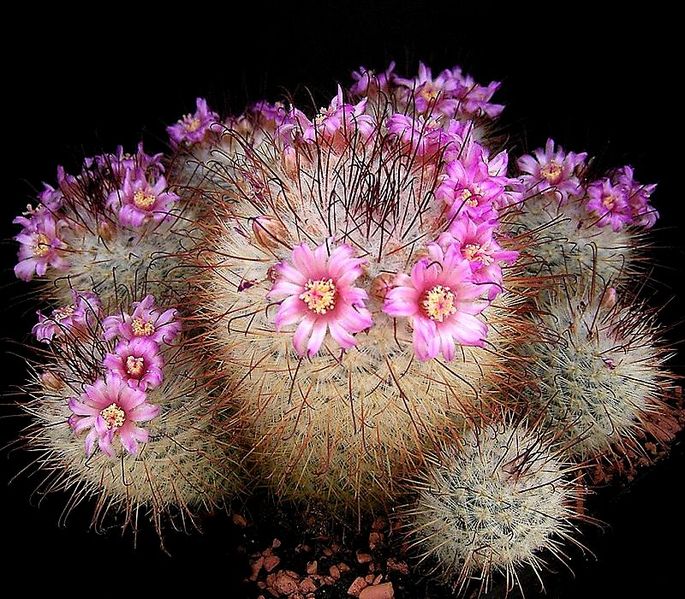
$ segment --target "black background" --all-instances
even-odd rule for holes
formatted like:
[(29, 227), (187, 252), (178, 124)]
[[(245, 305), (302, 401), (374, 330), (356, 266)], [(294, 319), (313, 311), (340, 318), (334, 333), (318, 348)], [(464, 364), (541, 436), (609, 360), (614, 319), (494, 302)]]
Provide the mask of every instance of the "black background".
[[(590, 151), (604, 166), (634, 165), (639, 181), (660, 183), (654, 202), (662, 215), (653, 253), (657, 266), (654, 306), (683, 293), (684, 234), (681, 76), (679, 33), (669, 28), (675, 17), (653, 8), (648, 14), (629, 14), (622, 10), (599, 16), (595, 8), (563, 4), (523, 13), (486, 6), (477, 11), (452, 3), (448, 6), (368, 2), (354, 8), (343, 3), (274, 8), (262, 3), (218, 13), (197, 3), (182, 7), (173, 14), (141, 15), (137, 6), (105, 5), (101, 16), (54, 14), (31, 14), (20, 7), (3, 34), (4, 108), (1, 126), (5, 150), (0, 221), (4, 240), (17, 232), (10, 224), (43, 181), (54, 182), (56, 164), (66, 164), (74, 170), (81, 157), (123, 144), (131, 149), (143, 133), (148, 149), (164, 149), (164, 126), (193, 108), (196, 95), (206, 96), (220, 113), (239, 112), (247, 102), (266, 97), (273, 100), (293, 90), (305, 99), (304, 85), (310, 86), (319, 104), (334, 94), (336, 81), (349, 85), (349, 72), (361, 64), (381, 69), (393, 58), (402, 74), (413, 75), (420, 59), (439, 69), (460, 64), (482, 84), (494, 79), (505, 82), (495, 100), (508, 105), (503, 118), (516, 149), (534, 149), (550, 135), (569, 149)], [(0, 550), (4, 584), (16, 577), (28, 590), (40, 582), (98, 593), (156, 590), (190, 583), (197, 589), (220, 585), (228, 598), (238, 575), (231, 549), (234, 534), (223, 517), (205, 522), (205, 536), (171, 535), (172, 559), (160, 552), (152, 536), (142, 535), (137, 549), (115, 530), (100, 536), (87, 531), (88, 509), (78, 510), (66, 528), (56, 525), (66, 497), (50, 497), (38, 508), (29, 496), (37, 481), (24, 475), (8, 486), (7, 481), (29, 461), (25, 452), (0, 452)], [(584, 540), (597, 555), (597, 560), (575, 556), (576, 581), (560, 573), (552, 597), (667, 597), (680, 586), (683, 558), (683, 448), (679, 445), (673, 458), (649, 471), (631, 488), (601, 500), (597, 516), (608, 524), (605, 530), (586, 530)], [(2, 245), (2, 338), (24, 341), (34, 321), (33, 306), (17, 301), (28, 288), (13, 281), (16, 245), (10, 242)], [(9, 389), (22, 381), (23, 364), (16, 345), (7, 342), (3, 359), (3, 381)], [(2, 409), (2, 444), (14, 439), (23, 423), (8, 396)], [(676, 326), (666, 334), (673, 343), (682, 338), (683, 299), (675, 299), (663, 312), (662, 321)], [(682, 356), (671, 366), (681, 374)]]

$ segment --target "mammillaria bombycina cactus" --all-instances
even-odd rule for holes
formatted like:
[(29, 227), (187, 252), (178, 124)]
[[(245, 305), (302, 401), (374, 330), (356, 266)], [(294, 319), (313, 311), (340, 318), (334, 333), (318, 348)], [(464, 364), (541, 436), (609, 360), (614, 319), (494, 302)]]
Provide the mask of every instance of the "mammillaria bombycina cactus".
[(665, 412), (672, 381), (663, 364), (667, 355), (652, 313), (631, 285), (636, 276), (646, 280), (647, 232), (659, 218), (650, 200), (656, 186), (639, 184), (629, 165), (598, 174), (586, 152), (567, 152), (553, 140), (532, 153), (519, 155), (493, 126), (505, 107), (492, 99), (501, 84), (480, 85), (458, 67), (436, 72), (421, 63), (416, 77), (401, 77), (393, 64), (378, 74), (364, 67), (318, 112), (288, 103), (257, 101), (239, 115), (221, 116), (199, 97), (194, 111), (168, 127), (169, 154), (125, 153), (122, 148), (84, 160), (81, 172), (73, 176), (60, 167), (55, 188), (48, 185), (15, 223), (21, 226), (16, 276), (31, 283), (50, 308), (42, 308), (32, 332), (42, 348), (22, 408), (32, 418), (24, 437), (49, 475), (41, 489), (72, 491), (69, 506), (94, 497), (98, 522), (109, 512), (122, 514), (124, 526), (138, 527), (144, 512), (161, 536), (167, 522), (226, 504), (246, 488), (265, 487), (282, 503), (318, 505), (340, 521), (392, 510), (409, 495), (410, 510), (403, 512), (417, 546), (444, 580), (465, 592), (476, 578), (484, 590), (498, 576), (511, 588), (523, 566), (539, 575), (546, 552), (563, 557), (562, 542), (575, 535), (583, 484), (579, 463), (638, 451), (643, 432)]

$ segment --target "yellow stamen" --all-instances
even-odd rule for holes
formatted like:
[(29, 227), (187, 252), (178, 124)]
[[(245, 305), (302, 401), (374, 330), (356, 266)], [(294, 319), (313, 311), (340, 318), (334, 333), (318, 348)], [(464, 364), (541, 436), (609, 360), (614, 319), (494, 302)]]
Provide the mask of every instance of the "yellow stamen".
[(556, 161), (552, 160), (547, 164), (541, 167), (540, 173), (550, 184), (554, 184), (558, 183), (560, 179), (563, 172), (563, 167)]
[(76, 307), (72, 306), (68, 306), (55, 309), (52, 316), (55, 321), (60, 322), (65, 319), (73, 315)]
[(479, 244), (465, 244), (462, 250), (464, 257), (470, 261), (478, 261), (487, 266), (488, 265), (492, 264), (493, 260), (491, 256), (486, 253), (482, 251), (482, 246)]
[(440, 93), (441, 90), (436, 88), (429, 83), (425, 83), (418, 95), (422, 96), (428, 103), (436, 99)]
[(117, 429), (124, 425), (126, 415), (123, 409), (115, 403), (111, 403), (108, 407), (104, 409), (100, 412), (100, 416), (104, 419), (108, 429)]
[(46, 256), (49, 252), (50, 248), (50, 241), (48, 237), (43, 233), (39, 233), (32, 247), (32, 252), (34, 257), (42, 257)]
[(134, 318), (131, 323), (131, 327), (134, 335), (139, 337), (144, 336), (149, 336), (153, 334), (155, 330), (154, 324), (150, 322), (147, 322), (139, 318)]
[(128, 374), (135, 377), (139, 377), (143, 373), (145, 366), (145, 361), (143, 357), (128, 356), (126, 359), (126, 370)]
[(465, 188), (459, 193), (458, 197), (463, 203), (470, 207), (476, 207), (478, 204), (477, 196), (476, 198), (473, 193), (470, 189)]
[(449, 287), (445, 287), (441, 285), (437, 285), (425, 293), (424, 298), (421, 304), (427, 316), (433, 320), (443, 322), (445, 318), (457, 312), (457, 310), (454, 304), (455, 296)]
[(299, 296), (307, 305), (309, 309), (317, 314), (325, 314), (330, 310), (334, 309), (336, 296), (336, 288), (331, 278), (312, 281), (310, 279), (305, 286), (306, 291)]
[(152, 207), (156, 200), (156, 196), (139, 190), (134, 193), (133, 202), (137, 207), (141, 209), (146, 210)]
[(614, 209), (613, 208), (617, 200), (616, 196), (613, 194), (607, 194), (602, 197), (602, 203), (604, 207), (608, 210)]
[(201, 125), (201, 122), (199, 118), (190, 116), (191, 115), (186, 115), (183, 120), (183, 125), (187, 132), (191, 133), (197, 131)]

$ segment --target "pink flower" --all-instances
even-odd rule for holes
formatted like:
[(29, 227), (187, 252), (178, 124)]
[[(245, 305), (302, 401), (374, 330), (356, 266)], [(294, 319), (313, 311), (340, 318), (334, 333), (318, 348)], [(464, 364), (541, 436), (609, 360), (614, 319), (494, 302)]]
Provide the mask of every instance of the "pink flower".
[(502, 278), (501, 264), (512, 264), (518, 258), (518, 252), (503, 250), (494, 237), (496, 223), (492, 222), (477, 223), (469, 219), (460, 219), (453, 222), (448, 233), (444, 233), (438, 241), (441, 246), (446, 249), (452, 244), (456, 244), (462, 257), (469, 261), (474, 283), (484, 286), (488, 293), (488, 299), (493, 300), (501, 290)]
[(347, 350), (357, 344), (353, 335), (373, 326), (372, 318), (364, 303), (369, 298), (364, 290), (353, 286), (354, 281), (362, 274), (363, 259), (355, 258), (353, 249), (346, 245), (335, 247), (329, 258), (325, 244), (318, 247), (313, 251), (304, 243), (294, 248), (291, 256), (292, 264), (284, 261), (275, 266), (278, 277), (268, 295), (272, 299), (282, 299), (275, 320), (276, 330), (299, 322), (293, 340), (294, 347), (299, 355), (312, 357), (318, 352), (328, 331), (340, 347)]
[(184, 144), (190, 145), (204, 141), (207, 133), (218, 120), (218, 114), (209, 110), (205, 99), (201, 98), (196, 98), (196, 112), (193, 114), (186, 114), (175, 124), (166, 128), (170, 138), (173, 147)]
[(148, 431), (137, 426), (136, 423), (149, 421), (159, 415), (160, 407), (147, 403), (145, 392), (128, 387), (120, 378), (108, 375), (105, 380), (98, 380), (92, 385), (86, 386), (85, 391), (78, 399), (74, 397), (69, 400), (69, 408), (73, 414), (68, 421), (75, 433), (90, 429), (85, 439), (85, 447), (88, 458), (94, 453), (96, 440), (100, 450), (111, 457), (115, 456), (113, 441), (116, 436), (126, 452), (135, 455), (138, 451), (138, 443), (147, 442), (149, 437)]
[(162, 162), (163, 154), (159, 153), (154, 155), (147, 154), (144, 150), (142, 141), (137, 145), (137, 150), (135, 154), (124, 153), (123, 146), (117, 146), (116, 152), (97, 155), (91, 158), (87, 158), (84, 162), (86, 168), (97, 167), (100, 171), (112, 173), (122, 183), (126, 175), (131, 171), (140, 170), (144, 172), (149, 176), (158, 177), (164, 173), (165, 168)]
[(477, 222), (485, 222), (496, 218), (496, 208), (502, 204), (502, 197), (509, 179), (504, 174), (490, 174), (506, 172), (506, 153), (497, 155), (493, 160), (491, 165), (486, 151), (476, 143), (471, 143), (461, 157), (449, 163), (446, 168), (446, 177), (436, 191), (436, 198), (445, 202), (449, 206), (448, 217), (469, 218)]
[(366, 107), (367, 99), (365, 98), (355, 105), (344, 103), (342, 87), (338, 86), (338, 93), (332, 100), (328, 108), (322, 109), (311, 124), (304, 130), (303, 139), (307, 142), (313, 142), (320, 139), (324, 140), (334, 147), (344, 147), (357, 138), (365, 144), (371, 138), (376, 129), (375, 121), (371, 115), (364, 114)]
[(176, 194), (166, 191), (166, 179), (162, 176), (153, 184), (149, 183), (143, 170), (137, 169), (127, 173), (123, 184), (123, 188), (110, 193), (107, 200), (107, 206), (113, 209), (118, 209), (119, 222), (126, 226), (137, 228), (151, 221), (158, 223), (169, 218), (169, 211), (172, 204), (180, 199)]
[(620, 185), (613, 185), (609, 179), (604, 179), (591, 183), (588, 187), (587, 193), (589, 198), (586, 204), (586, 209), (600, 218), (596, 222), (597, 226), (602, 227), (610, 225), (614, 231), (619, 231), (632, 220), (625, 188)]
[(431, 69), (422, 63), (419, 63), (418, 77), (411, 79), (395, 78), (396, 83), (410, 90), (410, 100), (418, 113), (429, 113), (436, 112), (451, 117), (471, 118), (475, 116), (486, 116), (493, 118), (499, 115), (504, 109), (503, 105), (488, 102), (500, 86), (500, 82), (492, 82), (486, 87), (477, 84), (471, 76), (462, 73), (461, 68), (456, 66), (452, 69), (445, 69), (437, 77), (433, 78)]
[(101, 305), (97, 296), (89, 292), (72, 291), (73, 304), (55, 309), (49, 317), (45, 317), (39, 310), (38, 314), (38, 323), (33, 327), (32, 332), (38, 341), (49, 342), (55, 337), (60, 337), (68, 331), (75, 334), (89, 330), (95, 325), (100, 315)]
[(481, 313), (489, 303), (480, 300), (484, 291), (483, 287), (474, 284), (471, 263), (462, 257), (459, 246), (452, 244), (445, 251), (437, 244), (429, 244), (428, 249), (430, 257), (419, 260), (413, 267), (410, 275), (398, 274), (395, 279), (393, 288), (386, 295), (383, 310), (392, 317), (407, 317), (413, 329), (413, 345), (415, 353), (419, 360), (426, 361), (441, 353), (447, 361), (455, 357), (455, 344), (482, 346), (487, 335), (487, 326), (475, 316)]
[(362, 66), (356, 71), (352, 72), (352, 77), (356, 82), (350, 87), (350, 93), (354, 95), (365, 96), (369, 96), (377, 94), (380, 92), (388, 92), (391, 84), (394, 80), (395, 76), (394, 71), (396, 62), (392, 61), (384, 72), (377, 73)]
[(461, 148), (468, 125), (458, 121), (450, 120), (445, 128), (438, 119), (426, 119), (421, 116), (414, 118), (398, 113), (390, 116), (386, 123), (389, 134), (397, 136), (415, 155), (431, 158), (442, 152), (444, 159), (449, 159), (452, 155), (456, 156)]
[(155, 305), (155, 300), (152, 295), (148, 295), (142, 301), (133, 303), (134, 310), (132, 314), (125, 313), (120, 316), (109, 316), (103, 320), (104, 338), (108, 341), (118, 336), (128, 341), (138, 338), (147, 338), (159, 344), (171, 344), (181, 331), (181, 323), (176, 319), (178, 313), (176, 309), (170, 309), (160, 312)]
[(653, 227), (659, 217), (658, 213), (650, 203), (650, 197), (656, 188), (656, 184), (643, 185), (634, 180), (634, 172), (631, 166), (624, 166), (616, 171), (612, 179), (624, 192), (627, 198), (628, 203), (633, 223), (639, 225), (649, 228)]
[(162, 369), (163, 365), (163, 360), (159, 352), (159, 346), (152, 339), (141, 337), (129, 341), (123, 340), (117, 344), (114, 354), (108, 353), (103, 363), (110, 373), (122, 379), (132, 388), (144, 391), (154, 388), (160, 385), (163, 379)]
[(299, 109), (292, 107), (286, 112), (281, 121), (277, 124), (276, 135), (286, 148), (290, 148), (303, 140), (304, 133), (310, 129), (313, 125), (312, 121)]
[(524, 174), (521, 178), (523, 190), (530, 196), (541, 193), (554, 192), (561, 203), (565, 202), (571, 194), (577, 196), (582, 194), (582, 189), (577, 173), (578, 169), (584, 165), (587, 153), (577, 154), (573, 152), (565, 153), (561, 147), (556, 148), (553, 139), (548, 139), (544, 151), (540, 149), (535, 150), (533, 155), (525, 155), (519, 158), (517, 163), (520, 169)]
[(15, 275), (21, 280), (30, 281), (34, 275), (44, 276), (49, 266), (64, 271), (68, 268), (68, 263), (62, 256), (62, 251), (68, 246), (59, 238), (60, 230), (66, 225), (61, 221), (56, 221), (48, 211), (33, 215), (30, 219), (23, 217), (18, 217), (12, 222), (24, 226), (24, 231), (14, 238), (21, 244), (18, 254), (19, 262), (14, 268)]

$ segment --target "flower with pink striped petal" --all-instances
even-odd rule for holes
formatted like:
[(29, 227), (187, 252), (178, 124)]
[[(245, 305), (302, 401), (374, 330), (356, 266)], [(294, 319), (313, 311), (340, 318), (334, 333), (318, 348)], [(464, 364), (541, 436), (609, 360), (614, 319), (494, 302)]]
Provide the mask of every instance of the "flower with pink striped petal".
[(185, 114), (176, 124), (166, 127), (173, 147), (183, 144), (191, 145), (202, 142), (214, 124), (216, 124), (219, 118), (218, 114), (209, 110), (206, 99), (200, 98), (196, 98), (196, 112), (193, 114)]
[(149, 338), (140, 337), (129, 341), (124, 340), (117, 344), (114, 354), (108, 353), (105, 358), (103, 364), (112, 374), (121, 378), (132, 388), (145, 391), (159, 386), (163, 379), (163, 359), (159, 352), (159, 346)]
[(172, 308), (160, 313), (155, 304), (155, 299), (152, 295), (148, 295), (142, 301), (133, 303), (133, 313), (109, 316), (103, 320), (104, 338), (108, 341), (113, 339), (117, 336), (129, 341), (138, 338), (147, 338), (159, 344), (171, 344), (181, 331), (181, 324), (177, 319), (178, 311)]
[(470, 262), (463, 257), (458, 245), (452, 243), (445, 252), (438, 244), (429, 244), (429, 257), (417, 261), (409, 275), (401, 273), (396, 276), (392, 288), (386, 295), (383, 311), (394, 318), (407, 317), (413, 329), (413, 347), (418, 360), (425, 361), (434, 358), (441, 353), (446, 360), (452, 360), (456, 353), (455, 344), (474, 346), (483, 346), (487, 335), (487, 325), (476, 317), (489, 303), (482, 300), (484, 288), (474, 283)]
[(148, 442), (149, 434), (147, 430), (137, 426), (138, 423), (150, 421), (159, 415), (160, 407), (148, 403), (145, 392), (128, 387), (119, 377), (108, 375), (104, 381), (100, 379), (93, 384), (85, 387), (85, 392), (78, 398), (74, 397), (69, 400), (69, 408), (73, 414), (68, 420), (75, 434), (90, 429), (85, 439), (85, 447), (88, 458), (94, 453), (96, 446), (108, 456), (115, 457), (116, 453), (113, 442), (117, 437), (124, 450), (130, 454), (137, 454), (139, 448), (138, 444)]
[(656, 210), (650, 203), (650, 198), (657, 186), (656, 184), (649, 184), (645, 185), (641, 184), (634, 179), (634, 171), (632, 167), (628, 166), (624, 166), (616, 171), (615, 175), (611, 178), (618, 186), (622, 188), (626, 196), (630, 210), (633, 224), (639, 225), (649, 228), (653, 227), (659, 217), (659, 213)]
[(501, 264), (511, 264), (518, 258), (518, 252), (503, 250), (494, 237), (496, 222), (477, 223), (469, 219), (460, 219), (454, 221), (448, 233), (444, 233), (437, 242), (446, 250), (452, 242), (457, 244), (462, 255), (470, 264), (474, 283), (481, 285), (487, 290), (489, 300), (493, 300), (501, 292), (502, 276)]
[(591, 213), (598, 217), (596, 225), (600, 227), (611, 226), (613, 230), (617, 232), (632, 221), (632, 218), (625, 187), (621, 185), (614, 185), (609, 179), (605, 178), (594, 182), (589, 185), (587, 190), (588, 198), (586, 205), (586, 209)]
[(127, 172), (122, 189), (117, 190), (110, 193), (107, 202), (108, 207), (118, 210), (119, 221), (126, 226), (137, 228), (151, 221), (159, 223), (170, 218), (169, 210), (174, 203), (179, 200), (179, 196), (165, 190), (167, 186), (165, 177), (161, 176), (154, 184), (148, 182), (145, 172), (140, 169)]
[(88, 292), (79, 292), (72, 289), (73, 304), (54, 309), (48, 318), (38, 311), (38, 323), (33, 327), (32, 332), (38, 341), (45, 342), (51, 342), (54, 337), (59, 337), (69, 332), (75, 335), (89, 330), (94, 327), (100, 315), (101, 307), (100, 301), (95, 294)]
[(299, 355), (312, 357), (318, 352), (328, 331), (335, 342), (345, 350), (356, 345), (355, 334), (371, 327), (373, 323), (370, 312), (365, 308), (365, 302), (368, 298), (366, 291), (352, 285), (362, 273), (364, 260), (355, 257), (353, 249), (347, 245), (336, 246), (329, 257), (325, 243), (312, 251), (306, 243), (294, 247), (291, 256), (291, 263), (284, 261), (276, 266), (277, 279), (268, 295), (270, 299), (282, 300), (275, 318), (276, 330), (298, 323), (293, 340), (294, 347)]
[(532, 155), (524, 155), (518, 159), (518, 165), (523, 174), (520, 178), (523, 190), (529, 196), (549, 192), (555, 193), (560, 203), (564, 202), (572, 195), (579, 196), (582, 192), (582, 188), (576, 172), (584, 165), (587, 153), (564, 152), (559, 145), (555, 150), (555, 143), (552, 139), (548, 139), (544, 150), (540, 149), (535, 150)]
[(19, 262), (14, 268), (15, 276), (24, 281), (30, 281), (34, 275), (44, 276), (49, 266), (59, 270), (64, 270), (68, 269), (68, 263), (61, 254), (67, 247), (60, 237), (60, 232), (65, 226), (65, 222), (55, 220), (50, 212), (44, 211), (33, 215), (29, 219), (22, 217), (17, 217), (13, 223), (23, 225), (24, 230), (14, 238), (21, 244), (18, 254)]

